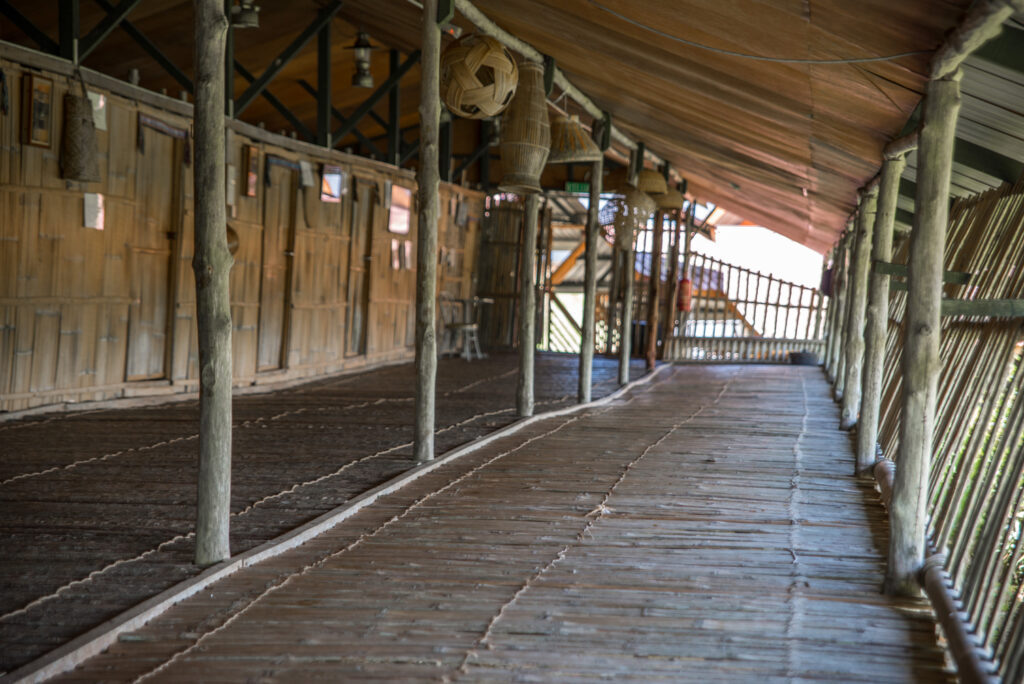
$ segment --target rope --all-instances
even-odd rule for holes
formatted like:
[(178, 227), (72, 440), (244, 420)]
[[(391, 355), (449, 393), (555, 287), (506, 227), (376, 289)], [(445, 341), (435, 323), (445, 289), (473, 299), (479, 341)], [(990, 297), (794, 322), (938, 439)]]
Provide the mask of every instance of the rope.
[(672, 35), (632, 19), (594, 0), (587, 0), (591, 5), (625, 22), (654, 34), (685, 45), (723, 55), (764, 62), (788, 64), (806, 64), (819, 65), (868, 63), (889, 61), (911, 56), (926, 54), (931, 54), (933, 50), (915, 50), (886, 56), (826, 59), (818, 59), (775, 57), (739, 52), (711, 46)]

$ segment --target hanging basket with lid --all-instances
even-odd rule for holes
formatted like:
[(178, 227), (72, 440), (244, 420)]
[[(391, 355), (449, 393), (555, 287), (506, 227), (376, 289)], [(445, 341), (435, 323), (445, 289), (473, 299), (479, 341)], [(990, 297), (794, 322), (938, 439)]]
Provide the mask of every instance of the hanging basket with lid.
[(516, 91), (519, 78), (519, 70), (513, 57), (503, 45), (489, 36), (469, 34), (451, 44), (444, 52), (440, 61), (440, 88), (442, 100), (451, 112), (464, 118), (481, 119), (498, 115), (507, 108)]

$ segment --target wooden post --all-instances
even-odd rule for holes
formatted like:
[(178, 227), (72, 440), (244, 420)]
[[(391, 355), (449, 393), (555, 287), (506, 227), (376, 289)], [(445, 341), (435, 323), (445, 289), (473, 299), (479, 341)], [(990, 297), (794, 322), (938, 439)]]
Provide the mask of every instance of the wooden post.
[(645, 354), (647, 371), (652, 371), (655, 366), (658, 348), (657, 344), (659, 319), (659, 307), (661, 287), (661, 267), (663, 247), (664, 225), (664, 212), (659, 209), (655, 214), (654, 227), (652, 236), (650, 270), (650, 280), (648, 294), (647, 337)]
[(845, 356), (846, 328), (849, 316), (850, 300), (850, 274), (852, 267), (853, 232), (850, 231), (847, 240), (847, 244), (844, 255), (844, 266), (841, 299), (842, 308), (839, 312), (837, 335), (836, 359), (834, 371), (835, 377), (833, 396), (837, 401), (841, 399), (844, 387), (845, 377)]
[(421, 463), (434, 459), (435, 388), (437, 363), (436, 310), (439, 191), (439, 129), (440, 125), (439, 60), (441, 39), (436, 20), (438, 0), (424, 0), (423, 9), (421, 58), (420, 145), (417, 179), (419, 196), (418, 236), (417, 243), (415, 360), (416, 371), (414, 449), (415, 460)]
[(683, 223), (680, 209), (673, 212), (673, 237), (671, 247), (665, 306), (664, 307), (664, 344), (661, 355), (662, 359), (667, 356), (668, 341), (673, 335), (676, 316), (676, 304), (679, 287), (679, 261)]
[(597, 265), (600, 196), (603, 173), (603, 157), (592, 164), (588, 212), (585, 240), (585, 265), (584, 304), (578, 379), (578, 401), (585, 404), (591, 400), (592, 374), (592, 366), (594, 350), (596, 303)]
[(864, 351), (864, 322), (867, 299), (868, 279), (871, 263), (872, 238), (877, 202), (877, 188), (872, 188), (862, 194), (857, 221), (848, 297), (850, 301), (844, 352), (846, 356), (844, 387), (841, 408), (840, 429), (849, 430), (856, 424), (860, 408), (861, 388), (861, 374)]
[(849, 237), (844, 235), (840, 240), (835, 250), (833, 265), (832, 288), (833, 293), (829, 303), (829, 318), (826, 363), (827, 376), (830, 382), (835, 383), (839, 348), (841, 325), (841, 317), (844, 310), (846, 245)]
[(631, 234), (623, 243), (622, 256), (623, 262), (621, 275), (623, 282), (623, 301), (620, 340), (618, 379), (620, 386), (629, 383), (630, 373), (631, 342), (635, 272), (634, 236)]
[(928, 487), (938, 375), (940, 371), (939, 345), (943, 266), (954, 136), (960, 101), (960, 72), (958, 68), (949, 74), (928, 82), (919, 139), (916, 208), (910, 246), (907, 308), (905, 316), (902, 409), (898, 460), (890, 515), (891, 527), (889, 558), (885, 587), (889, 594), (919, 594), (916, 576), (925, 561)]
[(534, 283), (534, 266), (536, 250), (539, 208), (539, 196), (535, 193), (530, 193), (525, 198), (523, 237), (522, 249), (520, 261), (520, 280), (521, 284), (520, 299), (519, 369), (517, 389), (517, 415), (523, 417), (532, 416), (534, 411), (534, 372), (536, 297)]
[(606, 354), (614, 354), (613, 337), (617, 319), (618, 302), (620, 287), (622, 253), (617, 239), (612, 246), (612, 269), (608, 295), (607, 322), (606, 327), (607, 335)]
[[(685, 224), (683, 228), (683, 261), (681, 267), (682, 278), (689, 278), (691, 281), (691, 309), (692, 307), (692, 294), (694, 291), (695, 285), (691, 269), (691, 262), (692, 258), (691, 249), (691, 236), (693, 227), (694, 211), (694, 202), (691, 202), (685, 217)], [(685, 311), (680, 313), (680, 337), (687, 337), (687, 327), (691, 312)]]
[(197, 323), (200, 372), (200, 395), (199, 462), (195, 564), (207, 567), (230, 556), (229, 536), (232, 428), (232, 324), (229, 294), (229, 275), (233, 260), (227, 245), (224, 102), (225, 94), (224, 53), (228, 24), (222, 0), (198, 0), (195, 4), (195, 153), (194, 186), (195, 210), (195, 248), (193, 266), (196, 282)]
[[(857, 431), (856, 472), (862, 472), (871, 467), (876, 460), (876, 451), (884, 360), (888, 323), (889, 275), (877, 273), (872, 269), (869, 280), (869, 300), (866, 313), (865, 334), (865, 348), (860, 417)], [(880, 260), (888, 262), (892, 260), (893, 231), (900, 178), (906, 163), (905, 154), (887, 155), (882, 167), (872, 246), (872, 263)]]

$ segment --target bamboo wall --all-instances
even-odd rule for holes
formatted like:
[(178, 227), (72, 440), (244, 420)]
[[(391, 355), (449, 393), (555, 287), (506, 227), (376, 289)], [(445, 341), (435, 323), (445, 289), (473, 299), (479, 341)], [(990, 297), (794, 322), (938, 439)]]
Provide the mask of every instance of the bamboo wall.
[[(59, 154), (68, 65), (47, 56), (0, 60), (10, 91), (10, 107), (0, 118), (0, 411), (15, 411), (36, 406), (195, 390), (198, 382), (194, 276), (191, 267), (193, 236), (190, 106), (89, 72), (90, 91), (107, 97), (107, 131), (98, 131), (101, 182), (87, 184), (60, 179)], [(234, 169), (237, 194), (228, 222), (239, 242), (231, 277), (234, 377), (238, 386), (294, 379), (413, 358), (415, 253), (394, 269), (392, 241), (416, 241), (416, 206), (409, 235), (389, 233), (385, 190), (389, 182), (416, 190), (412, 172), (298, 142), (232, 121), (227, 164)], [(439, 287), (469, 297), (484, 196), (445, 184), (441, 198)], [(53, 79), (51, 145), (47, 148), (21, 144), (21, 82), (28, 71)], [(339, 203), (321, 202), (319, 186), (301, 187), (298, 161), (312, 162), (319, 185), (321, 163), (337, 164), (347, 176), (346, 193)], [(101, 193), (106, 207), (103, 231), (82, 227), (85, 193)], [(258, 149), (256, 195), (245, 196), (247, 146)], [(465, 204), (463, 226), (455, 225), (460, 203)]]
[[(992, 656), (1003, 682), (1024, 681), (1024, 583), (1024, 544), (1020, 538), (1024, 513), (1024, 330), (1021, 319), (972, 316), (942, 316), (941, 360), (929, 498), (929, 535), (937, 550), (947, 553), (946, 566), (965, 613), (975, 627), (977, 643)], [(955, 299), (1023, 299), (1024, 290), (1024, 178), (1014, 186), (1008, 185), (972, 198), (958, 200), (951, 211), (945, 255), (945, 269), (973, 274), (966, 285), (944, 284), (944, 297)], [(894, 284), (890, 294), (888, 339), (883, 385), (879, 438), (884, 454), (899, 466), (899, 437), (901, 414), (903, 327), (907, 296), (904, 288)], [(905, 241), (893, 261), (907, 263), (908, 245)]]

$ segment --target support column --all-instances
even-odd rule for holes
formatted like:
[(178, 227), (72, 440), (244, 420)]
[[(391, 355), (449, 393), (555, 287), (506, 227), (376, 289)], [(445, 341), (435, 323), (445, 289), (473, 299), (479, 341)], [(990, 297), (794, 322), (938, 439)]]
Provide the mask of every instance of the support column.
[(200, 566), (211, 565), (230, 557), (229, 537), (232, 425), (232, 323), (229, 296), (229, 275), (233, 260), (228, 248), (226, 227), (225, 130), (223, 110), (225, 88), (224, 57), (228, 21), (221, 0), (197, 0), (195, 4), (195, 43), (194, 54), (195, 76), (195, 164), (194, 168), (195, 246), (193, 265), (196, 281), (197, 329), (200, 372), (200, 394), (199, 461), (195, 563)]
[(224, 113), (228, 118), (234, 118), (234, 77), (235, 73), (234, 56), (234, 43), (233, 28), (230, 23), (231, 9), (235, 0), (223, 0), (223, 13), (228, 20), (228, 24), (225, 39), (225, 44), (223, 61), (224, 79), (223, 99)]
[[(633, 298), (634, 294), (635, 274), (634, 236), (635, 230), (626, 239), (622, 241), (622, 267), (621, 276), (623, 280), (623, 295), (622, 318), (620, 332), (620, 341), (618, 379), (620, 386), (629, 383), (632, 334)], [(617, 241), (620, 236), (616, 236)]]
[[(860, 473), (871, 467), (876, 460), (876, 452), (885, 349), (888, 329), (889, 276), (875, 272), (872, 267), (869, 279), (869, 299), (866, 313), (865, 334), (865, 347), (860, 417), (857, 430), (856, 463), (856, 472)], [(906, 163), (905, 155), (901, 153), (894, 156), (887, 155), (882, 167), (872, 246), (872, 264), (878, 261), (891, 262), (894, 224), (900, 178)]]
[(844, 352), (846, 356), (844, 386), (841, 408), (840, 429), (848, 430), (856, 425), (860, 408), (861, 388), (861, 375), (864, 351), (864, 322), (867, 299), (868, 279), (871, 262), (872, 239), (877, 203), (877, 188), (872, 188), (862, 193), (857, 221), (848, 297), (850, 301)]
[(78, 65), (78, 43), (81, 33), (81, 17), (78, 0), (59, 0), (58, 9), (57, 46), (60, 51), (60, 56), (73, 64)]
[[(401, 141), (400, 100), (400, 88), (398, 83), (389, 91), (388, 100), (387, 163), (396, 166), (401, 166)], [(392, 48), (389, 53), (389, 75), (394, 75), (400, 70), (400, 55), (398, 50)]]
[(829, 307), (829, 321), (826, 366), (827, 376), (830, 383), (834, 383), (836, 379), (836, 369), (840, 346), (841, 319), (845, 309), (845, 272), (846, 246), (849, 235), (844, 235), (836, 246), (833, 267), (833, 277), (832, 281), (833, 293)]
[(672, 335), (674, 326), (679, 283), (679, 260), (681, 245), (681, 237), (683, 223), (681, 215), (681, 209), (673, 211), (673, 236), (671, 244), (670, 260), (665, 302), (663, 309), (664, 319), (664, 342), (661, 352), (661, 359), (666, 356), (668, 348), (668, 342)]
[(851, 230), (847, 235), (846, 245), (843, 251), (843, 271), (840, 283), (840, 297), (836, 335), (836, 348), (834, 352), (835, 356), (833, 369), (834, 381), (833, 395), (836, 400), (841, 400), (844, 382), (846, 327), (848, 319), (850, 300), (849, 294), (850, 286), (850, 272), (852, 268), (852, 252), (853, 234)]
[[(692, 200), (685, 216), (685, 225), (683, 231), (683, 260), (681, 268), (681, 278), (692, 278), (690, 273), (691, 251), (691, 237), (693, 233), (694, 224), (695, 202)], [(685, 338), (687, 325), (690, 315), (690, 311), (683, 311), (680, 315), (680, 336)], [(692, 281), (690, 287), (694, 287)]]
[(885, 587), (889, 594), (918, 594), (920, 590), (916, 577), (925, 560), (928, 487), (940, 360), (939, 351), (943, 264), (949, 204), (948, 200), (956, 122), (960, 106), (960, 71), (957, 67), (950, 74), (930, 80), (926, 91), (918, 151), (918, 168), (915, 213), (911, 237), (908, 276), (908, 299), (905, 320), (902, 407), (899, 450), (890, 515), (891, 527), (889, 557)]
[(534, 283), (534, 268), (538, 230), (539, 198), (536, 193), (530, 193), (525, 197), (523, 239), (520, 261), (520, 319), (519, 342), (519, 370), (517, 388), (517, 415), (521, 417), (532, 416), (534, 411), (534, 365), (535, 349), (536, 289)]
[(603, 173), (603, 157), (591, 164), (591, 176), (585, 242), (585, 270), (583, 315), (578, 380), (578, 403), (586, 403), (591, 400), (592, 380), (592, 367), (594, 351), (596, 304), (597, 266), (597, 254), (599, 234), (599, 212), (601, 188)]
[(652, 235), (649, 290), (647, 320), (647, 334), (645, 354), (646, 366), (648, 373), (654, 369), (657, 356), (657, 331), (659, 323), (659, 306), (661, 290), (661, 267), (663, 246), (664, 224), (664, 213), (660, 208), (655, 214), (654, 227)]
[(318, 32), (317, 43), (317, 72), (318, 76), (317, 85), (317, 133), (316, 144), (332, 149), (331, 135), (332, 113), (331, 32), (331, 23), (329, 22)]
[(419, 197), (418, 235), (417, 244), (415, 360), (416, 372), (414, 450), (416, 461), (421, 463), (434, 459), (435, 388), (437, 361), (436, 316), (437, 255), (438, 249), (439, 172), (438, 158), (440, 110), (439, 80), (440, 32), (436, 22), (437, 0), (424, 0), (423, 5), (421, 61), (420, 146), (417, 178)]

